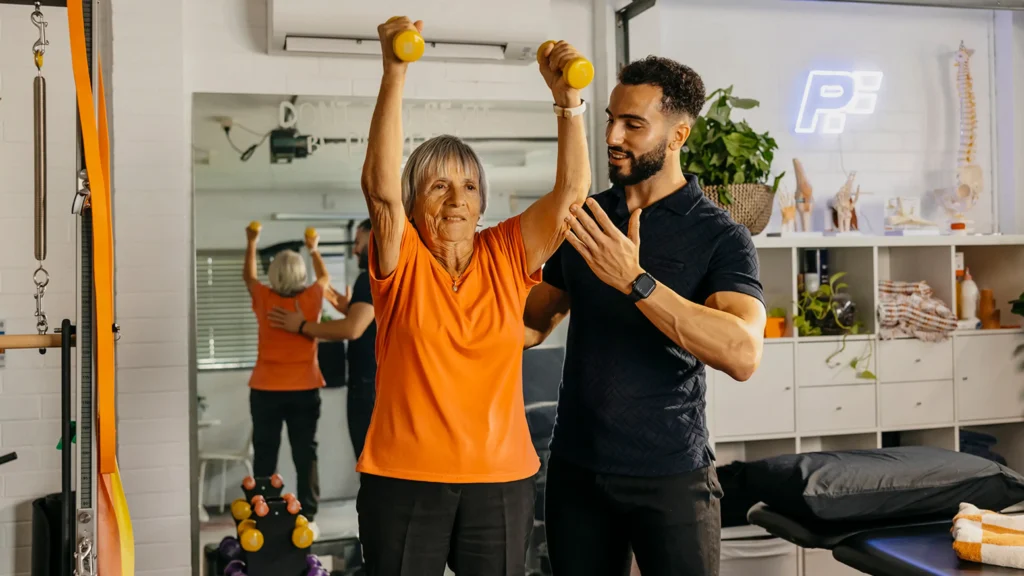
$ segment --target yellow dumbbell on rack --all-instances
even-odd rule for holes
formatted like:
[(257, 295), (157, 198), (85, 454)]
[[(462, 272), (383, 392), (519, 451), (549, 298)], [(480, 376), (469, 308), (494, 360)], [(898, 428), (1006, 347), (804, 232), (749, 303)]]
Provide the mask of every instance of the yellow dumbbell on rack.
[[(422, 36), (416, 30), (405, 30), (395, 35), (393, 39), (393, 50), (396, 56), (401, 60), (407, 62), (413, 62), (419, 60), (422, 56), (425, 50), (425, 42)], [(395, 16), (386, 21), (389, 23), (402, 18), (399, 16)]]
[[(594, 67), (590, 61), (583, 57), (579, 57), (572, 60), (563, 67), (562, 72), (569, 86), (578, 90), (585, 88), (591, 83), (594, 77)], [(538, 49), (537, 54), (537, 62), (543, 64), (544, 52), (549, 45), (557, 43), (554, 40), (545, 41)]]

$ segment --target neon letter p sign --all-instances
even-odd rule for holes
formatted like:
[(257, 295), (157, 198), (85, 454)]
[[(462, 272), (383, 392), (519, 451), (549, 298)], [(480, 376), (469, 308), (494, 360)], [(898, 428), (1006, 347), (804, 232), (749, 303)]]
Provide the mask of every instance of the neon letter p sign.
[(795, 129), (796, 133), (813, 133), (817, 131), (826, 134), (838, 134), (843, 132), (848, 114), (870, 114), (874, 112), (883, 75), (882, 72), (868, 71), (811, 71), (807, 78)]

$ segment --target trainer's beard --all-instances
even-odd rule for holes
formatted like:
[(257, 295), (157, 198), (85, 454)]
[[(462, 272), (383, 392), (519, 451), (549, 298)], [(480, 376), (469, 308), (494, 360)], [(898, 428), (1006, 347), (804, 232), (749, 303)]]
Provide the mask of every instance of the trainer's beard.
[[(637, 158), (630, 155), (631, 159), (630, 166), (631, 170), (629, 174), (625, 175), (620, 172), (620, 167), (609, 163), (609, 178), (612, 183), (619, 186), (628, 186), (640, 183), (652, 177), (663, 169), (667, 152), (667, 139), (661, 145)], [(626, 152), (615, 147), (609, 149), (619, 152)]]
[(358, 254), (358, 266), (360, 270), (368, 270), (368, 250), (365, 249)]

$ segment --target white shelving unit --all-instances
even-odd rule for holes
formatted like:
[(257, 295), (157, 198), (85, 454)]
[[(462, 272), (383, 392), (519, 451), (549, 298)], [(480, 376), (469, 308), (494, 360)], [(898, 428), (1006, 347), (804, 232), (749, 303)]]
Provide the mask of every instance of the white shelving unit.
[[(1010, 467), (1024, 474), (1024, 373), (1019, 372), (1014, 350), (1024, 342), (1024, 330), (1000, 329), (957, 332), (947, 341), (931, 343), (915, 339), (880, 340), (876, 317), (879, 280), (927, 281), (941, 301), (955, 307), (955, 253), (961, 251), (979, 289), (992, 288), (1003, 324), (1021, 324), (1024, 319), (1010, 314), (1008, 302), (1024, 291), (1024, 235), (991, 236), (882, 237), (875, 236), (755, 238), (767, 306), (787, 309), (787, 337), (766, 340), (761, 366), (751, 379), (739, 383), (719, 371), (708, 368), (708, 424), (719, 465), (785, 454), (840, 449), (873, 448), (894, 445), (926, 445), (960, 450), (960, 430), (982, 431), (999, 439), (993, 450), (1006, 458)], [(801, 337), (791, 328), (797, 300), (797, 276), (805, 249), (829, 249), (829, 274), (843, 271), (864, 333), (842, 337)], [(829, 576), (855, 572), (833, 560), (827, 551), (797, 550), (796, 575)], [(858, 367), (872, 372), (875, 379), (862, 379), (849, 363), (855, 358), (866, 359)]]

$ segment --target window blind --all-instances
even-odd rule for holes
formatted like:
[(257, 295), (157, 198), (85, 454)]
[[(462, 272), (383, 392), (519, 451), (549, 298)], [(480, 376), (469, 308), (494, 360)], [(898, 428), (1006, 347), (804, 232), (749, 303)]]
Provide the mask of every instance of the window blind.
[[(252, 310), (251, 299), (242, 277), (244, 250), (196, 250), (196, 357), (198, 370), (215, 370), (253, 368), (257, 357), (258, 331), (256, 318)], [(259, 281), (266, 282), (266, 274), (257, 263)]]

